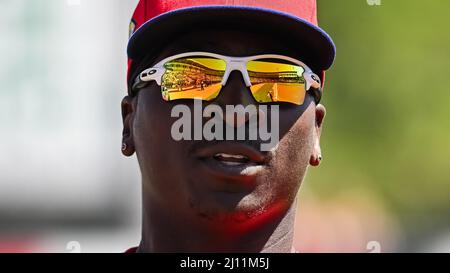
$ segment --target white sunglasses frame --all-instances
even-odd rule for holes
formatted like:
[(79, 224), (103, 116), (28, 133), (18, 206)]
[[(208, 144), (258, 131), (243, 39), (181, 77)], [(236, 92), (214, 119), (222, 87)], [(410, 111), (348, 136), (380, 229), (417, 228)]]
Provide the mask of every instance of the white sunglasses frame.
[(217, 58), (226, 62), (226, 69), (221, 83), (222, 87), (225, 85), (231, 72), (235, 70), (240, 71), (247, 87), (252, 86), (247, 69), (247, 63), (250, 61), (260, 59), (267, 59), (274, 58), (289, 61), (304, 68), (303, 76), (306, 82), (306, 92), (311, 89), (315, 91), (314, 93), (317, 104), (320, 99), (322, 91), (321, 88), (321, 82), (319, 76), (313, 72), (307, 65), (300, 61), (287, 56), (275, 54), (266, 54), (241, 57), (228, 56), (209, 52), (186, 52), (170, 56), (160, 61), (152, 67), (144, 70), (137, 76), (132, 87), (132, 91), (142, 88), (149, 82), (154, 81), (160, 86), (161, 86), (162, 77), (166, 71), (165, 64), (170, 61), (185, 57), (194, 56), (200, 56)]

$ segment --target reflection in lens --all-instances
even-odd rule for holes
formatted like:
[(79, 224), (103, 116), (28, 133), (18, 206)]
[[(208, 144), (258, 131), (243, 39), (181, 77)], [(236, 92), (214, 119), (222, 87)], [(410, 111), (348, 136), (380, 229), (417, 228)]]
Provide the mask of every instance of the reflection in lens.
[(283, 60), (278, 60), (266, 59), (268, 60), (249, 61), (247, 64), (247, 68), (252, 86), (250, 89), (255, 100), (261, 103), (276, 102), (289, 102), (299, 105), (303, 104), (306, 91), (305, 86), (305, 80), (303, 76), (304, 68), (300, 66), (288, 63)]
[(226, 62), (217, 58), (205, 57), (186, 57), (167, 62), (164, 66), (166, 70), (162, 78), (162, 97), (167, 101), (179, 99), (191, 99), (196, 98), (204, 100), (211, 100), (217, 97), (222, 86), (221, 83), (226, 67)]

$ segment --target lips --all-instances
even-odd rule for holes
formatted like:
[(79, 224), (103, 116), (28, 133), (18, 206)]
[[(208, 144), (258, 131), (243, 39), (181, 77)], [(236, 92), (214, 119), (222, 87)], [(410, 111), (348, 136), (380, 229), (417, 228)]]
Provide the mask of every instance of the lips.
[(243, 179), (247, 181), (250, 178), (255, 177), (258, 172), (263, 169), (266, 162), (266, 156), (259, 151), (248, 145), (232, 142), (222, 142), (217, 144), (207, 145), (197, 148), (194, 152), (194, 156), (198, 158), (209, 174), (221, 178), (236, 180)]

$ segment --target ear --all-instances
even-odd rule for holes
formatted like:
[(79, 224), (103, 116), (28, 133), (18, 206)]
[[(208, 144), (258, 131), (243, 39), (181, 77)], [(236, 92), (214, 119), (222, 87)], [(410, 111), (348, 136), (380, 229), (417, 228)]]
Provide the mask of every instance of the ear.
[(123, 124), (122, 143), (122, 154), (128, 157), (134, 155), (135, 149), (134, 142), (132, 132), (135, 111), (136, 111), (136, 101), (135, 97), (125, 96), (121, 103), (121, 108)]
[(310, 165), (314, 166), (318, 166), (319, 165), (322, 158), (322, 155), (320, 145), (320, 139), (323, 121), (325, 117), (326, 113), (326, 109), (325, 108), (322, 104), (318, 104), (316, 107), (315, 112), (315, 117), (314, 140), (314, 144), (312, 153), (310, 159)]

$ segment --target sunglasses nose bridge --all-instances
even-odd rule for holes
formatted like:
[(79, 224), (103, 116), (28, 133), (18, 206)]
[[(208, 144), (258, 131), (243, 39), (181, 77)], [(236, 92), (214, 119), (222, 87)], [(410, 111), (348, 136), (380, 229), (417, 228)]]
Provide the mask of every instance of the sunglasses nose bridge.
[(246, 85), (248, 87), (251, 85), (249, 76), (247, 71), (246, 62), (244, 62), (240, 60), (230, 60), (227, 66), (227, 70), (224, 76), (222, 83), (223, 86), (227, 83), (229, 76), (232, 71), (236, 70), (240, 71)]

